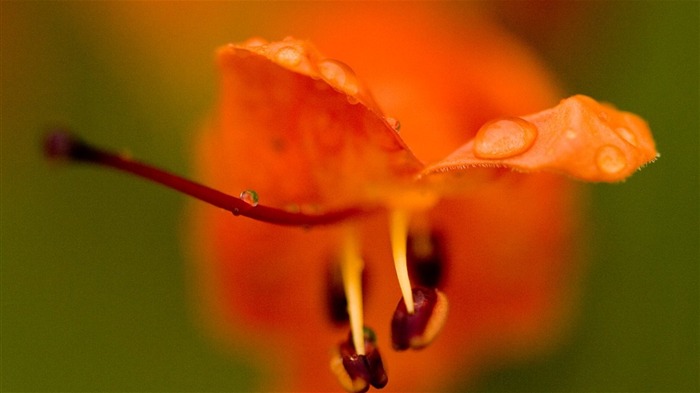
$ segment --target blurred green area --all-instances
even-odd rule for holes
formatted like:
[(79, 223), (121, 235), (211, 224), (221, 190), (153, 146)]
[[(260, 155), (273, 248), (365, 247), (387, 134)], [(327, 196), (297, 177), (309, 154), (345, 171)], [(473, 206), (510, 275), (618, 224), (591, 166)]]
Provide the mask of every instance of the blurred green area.
[[(219, 351), (197, 326), (189, 276), (192, 268), (182, 251), (184, 197), (138, 180), (96, 168), (50, 165), (41, 158), (39, 146), (46, 125), (70, 125), (91, 141), (116, 148), (129, 147), (131, 153), (183, 174), (189, 173), (192, 134), (213, 106), (217, 92), (212, 50), (224, 42), (240, 40), (255, 33), (258, 24), (282, 37), (260, 14), (260, 6), (222, 5), (224, 16), (209, 24), (206, 13), (192, 13), (189, 25), (165, 27), (157, 36), (172, 62), (152, 60), (135, 39), (109, 27), (115, 18), (108, 3), (2, 2), (1, 176), (2, 391), (252, 391), (262, 374), (249, 359)], [(541, 54), (570, 93), (581, 92), (610, 102), (646, 117), (654, 132), (662, 158), (622, 185), (593, 185), (589, 272), (585, 276), (579, 316), (568, 339), (553, 352), (534, 359), (491, 369), (471, 388), (480, 391), (698, 391), (699, 369), (700, 188), (699, 184), (700, 84), (700, 2), (584, 2), (558, 6), (565, 12), (578, 12), (581, 16), (538, 23), (504, 2), (489, 9)], [(153, 31), (146, 19), (124, 20), (135, 33)]]

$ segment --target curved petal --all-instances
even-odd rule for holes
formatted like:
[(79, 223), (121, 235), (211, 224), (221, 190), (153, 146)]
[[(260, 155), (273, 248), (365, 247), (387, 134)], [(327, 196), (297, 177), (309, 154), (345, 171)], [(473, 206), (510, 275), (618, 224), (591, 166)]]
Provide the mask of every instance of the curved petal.
[(526, 172), (543, 171), (563, 173), (582, 180), (611, 182), (623, 180), (639, 168), (657, 158), (658, 154), (648, 126), (641, 118), (631, 113), (620, 111), (610, 105), (600, 103), (587, 96), (577, 95), (561, 101), (556, 107), (527, 116), (502, 118), (486, 123), (478, 132), (476, 137), (443, 160), (431, 165), (423, 171), (422, 176), (438, 173), (459, 171), (474, 167), (506, 167)]
[(237, 177), (233, 182), (243, 189), (255, 189), (267, 203), (281, 207), (292, 205), (311, 205), (317, 208), (354, 203), (367, 199), (373, 187), (409, 179), (422, 167), (378, 109), (370, 96), (350, 67), (339, 61), (325, 58), (308, 42), (288, 38), (282, 41), (267, 43), (259, 39), (249, 40), (247, 44), (225, 46), (219, 49), (218, 58), (223, 77), (221, 113), (219, 128), (229, 130), (221, 135), (223, 145), (238, 147), (227, 164), (230, 169), (245, 162), (244, 170), (236, 171)]

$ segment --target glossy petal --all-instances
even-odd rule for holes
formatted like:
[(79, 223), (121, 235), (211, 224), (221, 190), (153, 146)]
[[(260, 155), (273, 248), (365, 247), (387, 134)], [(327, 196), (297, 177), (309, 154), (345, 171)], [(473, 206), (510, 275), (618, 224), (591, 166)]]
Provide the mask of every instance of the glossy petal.
[(509, 117), (491, 121), (482, 126), (474, 139), (443, 160), (431, 165), (424, 171), (423, 175), (464, 170), (475, 167), (506, 167), (526, 172), (547, 171), (567, 174), (575, 178), (591, 181), (602, 181), (611, 182), (623, 180), (642, 166), (654, 160), (658, 155), (649, 127), (641, 118), (631, 113), (618, 110), (610, 105), (600, 103), (587, 96), (577, 95), (561, 101), (556, 107), (535, 114), (519, 117)]
[(282, 41), (267, 43), (256, 39), (242, 45), (227, 45), (218, 50), (218, 59), (223, 75), (223, 87), (221, 127), (234, 131), (221, 136), (225, 145), (246, 146), (237, 154), (232, 156), (230, 166), (245, 164), (249, 167), (239, 173), (238, 184), (257, 191), (265, 203), (282, 207), (291, 205), (324, 207), (347, 204), (368, 199), (373, 189), (386, 187), (387, 183), (406, 181), (422, 167), (377, 108), (369, 94), (350, 67), (339, 61), (325, 58), (308, 42), (288, 38)]

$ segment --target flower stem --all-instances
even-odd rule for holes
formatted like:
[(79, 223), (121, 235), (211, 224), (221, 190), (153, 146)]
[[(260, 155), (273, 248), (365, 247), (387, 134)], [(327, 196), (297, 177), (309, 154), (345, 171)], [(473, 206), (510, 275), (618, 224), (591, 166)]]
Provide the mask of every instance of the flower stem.
[(144, 163), (132, 159), (116, 153), (90, 145), (65, 130), (57, 130), (50, 133), (44, 141), (44, 154), (51, 159), (60, 159), (101, 165), (132, 174), (160, 184), (188, 195), (217, 207), (230, 211), (236, 216), (240, 215), (256, 220), (269, 223), (291, 226), (308, 226), (332, 224), (379, 210), (371, 207), (356, 206), (330, 211), (320, 214), (313, 214), (295, 213), (284, 210), (258, 204), (254, 206), (238, 197), (227, 194)]

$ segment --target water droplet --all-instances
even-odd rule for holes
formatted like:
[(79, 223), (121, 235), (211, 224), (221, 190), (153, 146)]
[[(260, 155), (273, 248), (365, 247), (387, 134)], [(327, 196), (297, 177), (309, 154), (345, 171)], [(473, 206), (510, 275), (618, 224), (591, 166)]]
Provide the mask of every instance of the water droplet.
[(567, 129), (565, 132), (565, 137), (570, 140), (572, 140), (576, 138), (577, 137), (577, 133), (572, 129)]
[(242, 201), (243, 201), (252, 206), (257, 206), (259, 202), (259, 200), (257, 192), (253, 190), (246, 190), (242, 192), (241, 193), (239, 197)]
[(326, 59), (321, 61), (317, 65), (320, 73), (323, 79), (335, 88), (348, 94), (349, 95), (354, 95), (358, 93), (359, 89), (359, 82), (354, 71), (347, 65), (339, 61), (331, 59)]
[(397, 132), (399, 132), (401, 127), (401, 124), (399, 120), (395, 118), (391, 117), (385, 117), (385, 121)]
[(275, 52), (275, 57), (276, 61), (285, 66), (290, 67), (294, 67), (300, 64), (302, 60), (302, 54), (298, 48), (291, 46), (284, 46)]
[(631, 145), (635, 147), (639, 146), (638, 145), (637, 139), (635, 135), (632, 131), (627, 128), (623, 127), (619, 127), (614, 129), (615, 133), (621, 138), (627, 142)]
[(508, 158), (523, 153), (533, 145), (537, 135), (537, 129), (535, 125), (521, 118), (511, 117), (496, 120), (489, 122), (482, 126), (475, 137), (474, 146), (474, 153), (478, 158), (495, 159)]
[(598, 151), (596, 157), (596, 166), (604, 173), (610, 175), (616, 174), (623, 170), (627, 165), (627, 161), (621, 149), (612, 145), (603, 145)]

